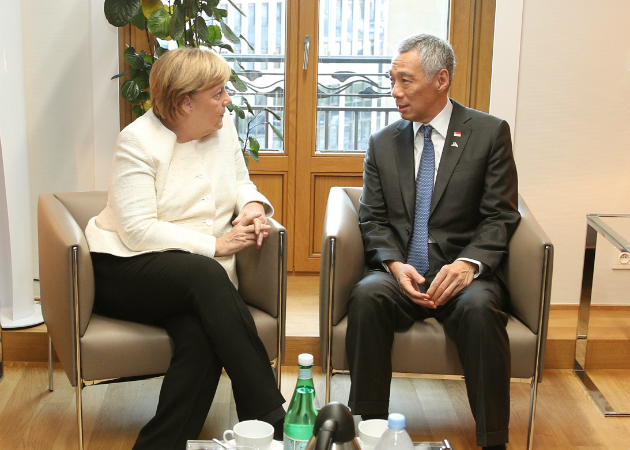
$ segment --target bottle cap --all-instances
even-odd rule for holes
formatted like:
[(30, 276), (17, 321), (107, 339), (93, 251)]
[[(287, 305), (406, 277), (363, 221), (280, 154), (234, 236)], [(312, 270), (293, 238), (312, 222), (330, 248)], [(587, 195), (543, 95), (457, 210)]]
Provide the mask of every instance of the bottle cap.
[(405, 428), (405, 424), (406, 420), (404, 415), (397, 413), (393, 413), (389, 415), (388, 420), (388, 427), (393, 430), (401, 430)]
[(313, 355), (307, 353), (303, 353), (298, 356), (298, 364), (301, 366), (313, 366), (314, 362), (314, 360)]

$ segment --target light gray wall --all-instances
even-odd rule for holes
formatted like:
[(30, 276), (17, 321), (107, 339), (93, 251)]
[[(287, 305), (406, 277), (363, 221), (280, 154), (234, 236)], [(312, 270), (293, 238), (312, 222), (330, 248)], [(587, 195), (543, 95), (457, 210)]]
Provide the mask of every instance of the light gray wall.
[(56, 2), (42, 14), (40, 0), (23, 0), (24, 49), (29, 158), (34, 251), (33, 256), (34, 271), (38, 275), (36, 211), (37, 197), (42, 193), (107, 189), (107, 175), (119, 128), (117, 82), (109, 80), (118, 70), (117, 29), (109, 25), (104, 17), (102, 0), (67, 0)]
[[(577, 303), (579, 299), (587, 213), (630, 213), (630, 179), (626, 174), (630, 161), (630, 150), (627, 137), (630, 127), (630, 4), (627, 0), (582, 0), (572, 1), (524, 0), (522, 38), (516, 114), (516, 129), (515, 150), (520, 182), (520, 192), (555, 245), (555, 254), (552, 303)], [(611, 270), (611, 246), (604, 242), (598, 249), (592, 303), (613, 304), (630, 304), (630, 271)]]

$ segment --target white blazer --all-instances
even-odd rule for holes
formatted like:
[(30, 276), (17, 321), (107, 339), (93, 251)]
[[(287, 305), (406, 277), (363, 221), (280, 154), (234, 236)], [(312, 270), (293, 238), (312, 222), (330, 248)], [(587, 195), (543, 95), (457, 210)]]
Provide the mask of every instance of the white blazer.
[[(100, 214), (89, 221), (85, 233), (91, 251), (129, 257), (145, 253), (176, 249), (214, 258), (217, 238), (226, 234), (232, 229), (231, 220), (248, 202), (257, 201), (263, 203), (268, 217), (273, 215), (273, 207), (251, 181), (240, 148), (237, 132), (230, 115), (225, 113), (222, 128), (199, 140), (181, 144), (176, 143), (176, 135), (162, 124), (151, 109), (127, 127), (119, 134), (110, 177), (107, 206)], [(234, 255), (216, 258), (224, 267), (233, 283), (238, 286)]]

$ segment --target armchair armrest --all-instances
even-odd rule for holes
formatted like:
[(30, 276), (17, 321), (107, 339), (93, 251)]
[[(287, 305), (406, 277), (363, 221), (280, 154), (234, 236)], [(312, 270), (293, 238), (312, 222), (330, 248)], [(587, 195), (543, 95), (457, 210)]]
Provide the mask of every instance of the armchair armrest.
[[(330, 327), (336, 325), (346, 314), (350, 291), (363, 275), (365, 267), (365, 258), (356, 205), (352, 198), (348, 195), (347, 188), (333, 187), (330, 191), (327, 204), (323, 230), (320, 272), (320, 338), (322, 361), (323, 365), (328, 353), (328, 346)], [(357, 188), (351, 192), (358, 196), (361, 189)]]
[(79, 332), (82, 337), (91, 317), (94, 298), (94, 283), (92, 263), (86, 239), (82, 230), (68, 210), (54, 194), (41, 194), (38, 203), (38, 230), (41, 298), (44, 319), (58, 355), (72, 383), (76, 383), (76, 342), (74, 342), (75, 330), (73, 263), (73, 247), (78, 247), (78, 298), (81, 299), (79, 311)]
[(508, 259), (505, 270), (507, 286), (511, 296), (511, 304), (512, 314), (524, 323), (533, 333), (538, 334), (540, 327), (546, 334), (550, 298), (553, 257), (553, 245), (532, 214), (523, 199), (519, 195), (519, 211), (521, 215), (521, 219), (509, 243)]
[(264, 241), (261, 249), (251, 246), (237, 253), (236, 258), (236, 266), (239, 283), (239, 292), (245, 302), (277, 318), (279, 313), (284, 317), (285, 313), (286, 294), (285, 290), (287, 273), (286, 266), (287, 257), (286, 244), (286, 229), (271, 217), (267, 222), (271, 227), (269, 235)]

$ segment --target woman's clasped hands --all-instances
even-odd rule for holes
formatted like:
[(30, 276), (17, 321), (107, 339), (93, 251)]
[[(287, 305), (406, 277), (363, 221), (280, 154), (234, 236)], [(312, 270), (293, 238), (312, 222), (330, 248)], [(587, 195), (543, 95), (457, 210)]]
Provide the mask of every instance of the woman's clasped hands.
[(264, 238), (268, 237), (268, 232), (271, 227), (267, 223), (263, 204), (256, 202), (250, 202), (242, 209), (238, 215), (232, 222), (233, 227), (231, 231), (225, 235), (217, 239), (216, 245), (215, 256), (227, 256), (232, 255), (247, 247), (255, 244), (260, 249)]

